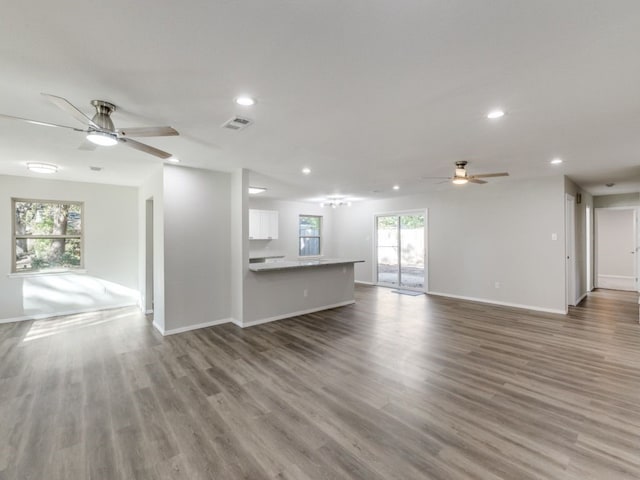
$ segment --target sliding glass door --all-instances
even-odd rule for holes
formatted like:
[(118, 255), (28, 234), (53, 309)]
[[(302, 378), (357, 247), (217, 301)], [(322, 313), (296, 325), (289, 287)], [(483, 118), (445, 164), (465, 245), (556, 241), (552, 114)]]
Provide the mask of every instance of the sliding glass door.
[(376, 216), (377, 283), (381, 285), (399, 287), (407, 289), (424, 290), (425, 282), (425, 213), (410, 213)]

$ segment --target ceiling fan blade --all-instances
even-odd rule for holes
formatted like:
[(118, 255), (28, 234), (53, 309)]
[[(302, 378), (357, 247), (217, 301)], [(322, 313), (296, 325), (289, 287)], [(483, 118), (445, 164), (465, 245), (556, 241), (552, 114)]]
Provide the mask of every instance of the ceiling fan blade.
[(81, 132), (85, 132), (89, 131), (78, 128), (69, 126), (50, 123), (13, 116), (2, 114), (0, 114), (0, 117), (8, 119), (17, 120), (32, 124), (43, 126), (53, 127), (60, 128), (65, 128)]
[(483, 180), (480, 180), (474, 177), (468, 177), (468, 181), (469, 183), (482, 184), (486, 184), (487, 182)]
[(101, 128), (97, 124), (93, 122), (91, 118), (90, 118), (64, 98), (49, 94), (45, 93), (40, 93), (44, 96), (47, 97), (50, 101), (61, 109), (65, 111), (70, 114), (80, 122), (86, 125), (91, 126), (101, 131)]
[(159, 126), (157, 127), (138, 127), (126, 128), (118, 129), (117, 132), (119, 135), (127, 137), (143, 137), (166, 136), (175, 136), (179, 135), (179, 132), (169, 126)]
[(120, 143), (130, 147), (161, 158), (166, 159), (172, 157), (171, 154), (151, 146), (137, 141), (132, 139), (119, 137), (118, 140)]
[(483, 174), (473, 175), (473, 178), (487, 178), (496, 177), (509, 176), (508, 172), (501, 172), (499, 173), (495, 173)]

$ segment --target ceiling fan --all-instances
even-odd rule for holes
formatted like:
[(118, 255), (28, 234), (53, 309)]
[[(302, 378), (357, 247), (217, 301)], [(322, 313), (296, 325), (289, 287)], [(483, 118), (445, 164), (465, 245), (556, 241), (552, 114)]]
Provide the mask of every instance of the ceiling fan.
[(37, 125), (69, 129), (86, 133), (86, 139), (98, 146), (110, 146), (121, 144), (164, 159), (171, 158), (172, 154), (133, 139), (131, 137), (175, 136), (180, 134), (170, 126), (150, 127), (139, 127), (116, 129), (110, 115), (116, 110), (116, 106), (109, 102), (101, 100), (92, 100), (91, 104), (95, 107), (96, 113), (91, 119), (66, 99), (50, 94), (42, 93), (48, 100), (61, 109), (70, 114), (82, 124), (84, 128), (56, 124), (2, 114), (0, 117), (29, 123)]
[(453, 177), (424, 177), (427, 178), (445, 178), (452, 181), (452, 183), (460, 185), (468, 183), (483, 184), (488, 183), (482, 178), (500, 177), (510, 175), (506, 172), (492, 173), (473, 175), (469, 175), (466, 169), (468, 161), (458, 161), (454, 163), (456, 166)]

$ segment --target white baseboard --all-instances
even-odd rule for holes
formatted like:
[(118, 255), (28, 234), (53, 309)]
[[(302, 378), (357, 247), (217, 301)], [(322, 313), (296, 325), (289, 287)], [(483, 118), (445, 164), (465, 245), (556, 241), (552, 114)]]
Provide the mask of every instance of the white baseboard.
[(164, 336), (165, 335), (164, 330), (161, 326), (156, 323), (155, 320), (152, 323), (153, 327), (162, 335)]
[(612, 275), (608, 275), (598, 274), (596, 278), (597, 288), (611, 289), (615, 290), (636, 291), (635, 277), (629, 276)]
[(375, 286), (376, 284), (372, 282), (361, 281), (355, 280), (354, 283), (356, 284), (360, 284), (370, 286)]
[[(223, 324), (232, 322), (232, 318), (225, 318), (202, 323), (168, 330), (161, 331), (164, 336), (172, 335), (186, 332), (209, 327)], [(160, 331), (160, 329), (154, 324), (154, 326)]]
[(426, 292), (430, 295), (439, 296), (476, 302), (517, 308), (548, 313), (563, 314), (563, 315), (567, 313), (567, 311), (563, 309), (552, 309), (543, 307), (526, 305), (508, 302), (505, 302), (474, 297), (463, 296), (433, 291)]
[[(319, 307), (285, 314), (246, 322), (242, 322), (241, 328), (245, 328), (250, 327), (279, 320), (298, 316), (316, 312), (344, 306), (354, 304), (356, 300), (349, 300), (342, 302), (338, 303)], [(237, 325), (239, 323), (233, 322)]]
[(19, 317), (0, 319), (0, 324), (34, 320), (39, 320), (56, 317), (95, 312), (128, 307), (137, 306), (136, 302), (99, 307), (62, 311), (58, 312), (37, 314)]

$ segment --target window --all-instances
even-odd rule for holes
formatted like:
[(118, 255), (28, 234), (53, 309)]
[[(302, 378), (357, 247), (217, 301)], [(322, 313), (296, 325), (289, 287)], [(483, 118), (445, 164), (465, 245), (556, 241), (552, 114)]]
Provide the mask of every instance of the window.
[(83, 204), (79, 202), (58, 202), (43, 200), (12, 199), (12, 210), (14, 218), (13, 227), (13, 251), (12, 272), (33, 272), (53, 270), (82, 268), (83, 264), (82, 248), (83, 244), (82, 227)]
[(321, 232), (322, 216), (299, 215), (299, 256), (315, 256), (320, 255), (321, 249)]

